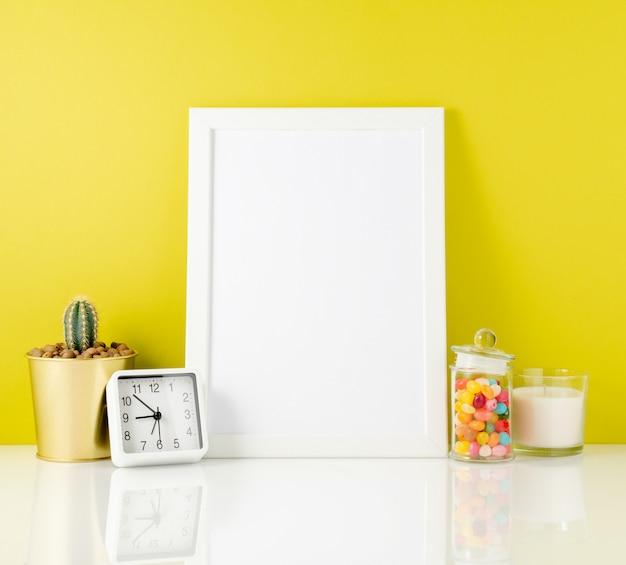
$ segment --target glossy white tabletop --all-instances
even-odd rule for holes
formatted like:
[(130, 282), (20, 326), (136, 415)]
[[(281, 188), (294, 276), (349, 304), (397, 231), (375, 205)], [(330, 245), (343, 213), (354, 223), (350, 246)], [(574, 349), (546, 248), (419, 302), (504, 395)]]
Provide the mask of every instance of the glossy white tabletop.
[(119, 563), (253, 565), (446, 565), (458, 563), (551, 564), (558, 562), (570, 565), (610, 562), (623, 553), (626, 506), (626, 445), (586, 445), (583, 456), (555, 459), (520, 457), (507, 464), (460, 464), (444, 459), (294, 459), (205, 460), (200, 464), (136, 469), (116, 469), (110, 461), (71, 464), (46, 462), (35, 458), (35, 446), (0, 446), (0, 562), (4, 565), (89, 565)]

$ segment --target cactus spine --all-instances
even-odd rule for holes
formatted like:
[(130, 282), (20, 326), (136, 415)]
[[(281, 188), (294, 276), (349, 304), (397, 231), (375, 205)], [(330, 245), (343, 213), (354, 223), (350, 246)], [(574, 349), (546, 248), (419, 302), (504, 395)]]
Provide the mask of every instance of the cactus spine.
[(63, 319), (66, 344), (69, 349), (77, 350), (81, 353), (95, 344), (97, 337), (98, 316), (94, 306), (85, 297), (77, 296), (66, 308)]

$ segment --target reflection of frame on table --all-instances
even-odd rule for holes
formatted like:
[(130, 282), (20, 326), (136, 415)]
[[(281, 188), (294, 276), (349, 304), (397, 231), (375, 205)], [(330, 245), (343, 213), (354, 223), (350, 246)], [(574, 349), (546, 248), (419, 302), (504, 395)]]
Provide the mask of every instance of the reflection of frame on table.
[(209, 384), (209, 456), (443, 456), (447, 452), (443, 144), (443, 109), (437, 108), (349, 109), (192, 109), (190, 115), (188, 268), (186, 366), (198, 368)]

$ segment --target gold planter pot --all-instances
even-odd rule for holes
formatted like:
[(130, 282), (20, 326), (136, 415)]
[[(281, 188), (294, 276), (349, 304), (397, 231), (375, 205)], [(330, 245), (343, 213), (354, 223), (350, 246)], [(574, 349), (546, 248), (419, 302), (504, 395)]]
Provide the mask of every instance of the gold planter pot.
[(70, 359), (27, 357), (29, 363), (37, 440), (37, 456), (44, 460), (68, 462), (87, 461), (110, 458), (110, 450), (105, 395), (106, 384), (115, 371), (133, 369), (137, 353), (128, 356), (90, 359)]

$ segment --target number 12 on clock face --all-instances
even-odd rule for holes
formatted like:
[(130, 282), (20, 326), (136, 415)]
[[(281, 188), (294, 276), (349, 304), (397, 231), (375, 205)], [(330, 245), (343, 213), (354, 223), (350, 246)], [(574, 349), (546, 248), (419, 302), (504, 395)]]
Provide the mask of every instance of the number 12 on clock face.
[(136, 370), (118, 371), (111, 377), (106, 390), (112, 459), (114, 464), (121, 467), (140, 465), (153, 465), (199, 461), (207, 450), (204, 410), (205, 400), (200, 379), (197, 372), (185, 369), (160, 369), (156, 370)]

